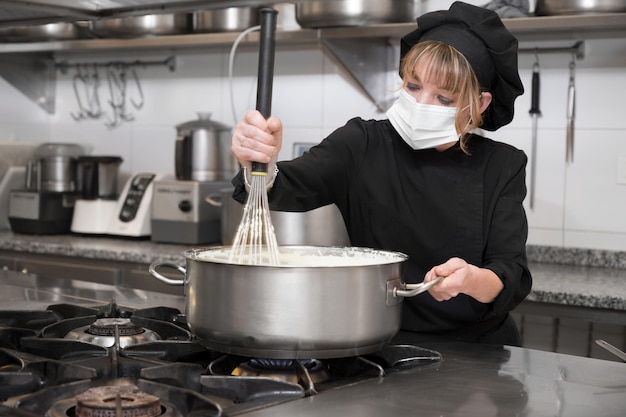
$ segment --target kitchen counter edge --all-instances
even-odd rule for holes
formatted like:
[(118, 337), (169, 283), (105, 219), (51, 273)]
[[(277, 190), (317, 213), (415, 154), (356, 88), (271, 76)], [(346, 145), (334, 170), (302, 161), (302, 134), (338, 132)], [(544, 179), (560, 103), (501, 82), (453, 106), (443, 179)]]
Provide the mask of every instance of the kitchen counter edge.
[[(526, 300), (537, 302), (574, 306), (626, 311), (626, 252), (576, 248), (569, 248), (527, 245), (527, 254), (534, 280), (532, 292)], [(203, 245), (158, 243), (145, 239), (74, 235), (51, 235), (41, 236), (18, 234), (0, 231), (0, 250), (36, 254), (41, 254), (138, 263), (146, 265), (156, 261), (184, 264), (183, 252), (189, 249), (212, 246), (208, 244)]]

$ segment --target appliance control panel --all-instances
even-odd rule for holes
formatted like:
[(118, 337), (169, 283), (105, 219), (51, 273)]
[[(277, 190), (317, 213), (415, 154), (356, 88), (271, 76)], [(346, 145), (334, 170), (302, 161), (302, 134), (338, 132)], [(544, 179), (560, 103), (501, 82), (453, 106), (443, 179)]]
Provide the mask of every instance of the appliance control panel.
[(170, 178), (172, 175), (161, 173), (147, 173), (145, 172), (134, 175), (128, 179), (118, 200), (114, 215), (107, 229), (108, 234), (135, 237), (142, 237), (149, 236), (151, 232), (150, 216), (151, 212), (153, 191), (155, 182), (166, 178)]
[(123, 222), (131, 222), (136, 216), (142, 201), (150, 184), (156, 176), (154, 174), (142, 173), (143, 174), (138, 174), (133, 177), (127, 190), (119, 215), (119, 220)]

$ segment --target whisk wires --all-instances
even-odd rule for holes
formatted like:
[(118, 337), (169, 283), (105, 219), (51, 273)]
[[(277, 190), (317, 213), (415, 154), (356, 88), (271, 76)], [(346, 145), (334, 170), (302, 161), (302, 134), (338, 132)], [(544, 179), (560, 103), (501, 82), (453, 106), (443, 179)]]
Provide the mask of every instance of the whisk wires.
[(279, 265), (279, 251), (276, 237), (270, 214), (266, 185), (267, 172), (252, 172), (249, 195), (243, 211), (242, 219), (238, 227), (232, 247), (229, 262), (254, 265), (264, 264), (269, 265)]

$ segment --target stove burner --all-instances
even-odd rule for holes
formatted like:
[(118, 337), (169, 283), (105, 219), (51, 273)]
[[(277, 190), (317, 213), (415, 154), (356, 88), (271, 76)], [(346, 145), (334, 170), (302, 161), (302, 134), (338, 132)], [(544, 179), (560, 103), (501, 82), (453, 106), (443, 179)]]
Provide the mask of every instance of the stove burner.
[[(277, 370), (294, 369), (295, 360), (291, 359), (277, 359), (257, 358), (253, 358), (247, 363), (252, 367), (260, 369), (271, 370)], [(311, 359), (298, 360), (304, 367), (309, 368), (313, 368), (319, 361)]]
[(141, 334), (144, 330), (130, 321), (130, 319), (120, 318), (103, 318), (97, 320), (89, 326), (88, 332), (93, 335), (108, 336), (114, 336), (117, 328), (119, 336), (129, 336)]
[(295, 360), (289, 359), (275, 359), (253, 358), (246, 362), (242, 362), (232, 371), (231, 375), (236, 376), (245, 376), (270, 377), (282, 381), (297, 384), (301, 378), (301, 373), (305, 372), (311, 380), (312, 383), (319, 383), (328, 380), (329, 378), (326, 368), (321, 361), (314, 359)]
[(92, 388), (76, 396), (76, 417), (149, 417), (158, 416), (162, 414), (160, 401), (158, 397), (140, 391), (136, 385), (130, 385), (112, 386), (107, 386)]
[(77, 328), (67, 333), (64, 338), (86, 342), (105, 347), (111, 347), (115, 345), (116, 331), (119, 338), (119, 344), (122, 348), (133, 345), (162, 339), (159, 335), (153, 331), (136, 325), (128, 318), (101, 318), (88, 325)]

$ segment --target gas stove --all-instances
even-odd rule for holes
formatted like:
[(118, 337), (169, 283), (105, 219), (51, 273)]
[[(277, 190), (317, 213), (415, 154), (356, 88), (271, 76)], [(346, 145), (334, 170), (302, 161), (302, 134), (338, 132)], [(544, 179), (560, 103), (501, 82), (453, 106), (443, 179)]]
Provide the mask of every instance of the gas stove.
[(372, 355), (320, 360), (293, 360), (243, 357), (211, 351), (194, 340), (180, 311), (169, 307), (132, 309), (120, 306), (113, 300), (105, 305), (89, 307), (72, 304), (49, 305), (43, 310), (0, 310), (0, 399), (3, 403), (1, 415), (80, 416), (209, 416), (236, 415), (305, 397), (370, 378), (382, 378), (401, 369), (430, 365), (441, 360), (439, 352), (410, 345), (390, 345)]
[(205, 416), (286, 417), (357, 416), (361, 417), (450, 416), (586, 416), (622, 417), (626, 408), (626, 364), (508, 346), (416, 341), (402, 333), (378, 353), (355, 357), (299, 360), (242, 357), (213, 351), (198, 343), (189, 329), (183, 312), (185, 297), (75, 280), (49, 280), (33, 275), (0, 270), (0, 416), (80, 417), (85, 416)]

